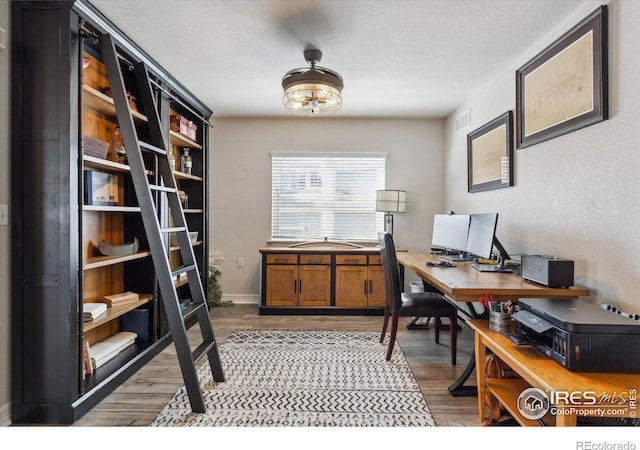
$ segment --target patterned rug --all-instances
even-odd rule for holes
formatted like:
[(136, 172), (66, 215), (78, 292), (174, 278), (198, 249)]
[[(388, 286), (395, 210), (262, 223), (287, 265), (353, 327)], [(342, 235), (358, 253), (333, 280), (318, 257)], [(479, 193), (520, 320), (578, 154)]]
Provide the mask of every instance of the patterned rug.
[(418, 385), (397, 342), (390, 362), (384, 360), (386, 344), (380, 344), (378, 332), (263, 330), (236, 330), (219, 346), (226, 382), (213, 382), (208, 362), (200, 367), (199, 374), (207, 408), (207, 413), (192, 413), (184, 385), (149, 426), (162, 426), (301, 427), (423, 427), (436, 425)]

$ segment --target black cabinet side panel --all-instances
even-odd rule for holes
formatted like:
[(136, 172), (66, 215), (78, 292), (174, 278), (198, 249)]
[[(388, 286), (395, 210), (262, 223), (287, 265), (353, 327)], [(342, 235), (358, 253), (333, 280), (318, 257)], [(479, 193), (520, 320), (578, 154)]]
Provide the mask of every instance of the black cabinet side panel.
[(77, 152), (77, 115), (72, 117), (71, 99), (77, 103), (77, 80), (74, 89), (70, 37), (71, 2), (14, 2), (12, 6), (12, 37), (14, 48), (12, 63), (12, 96), (14, 116), (12, 128), (12, 198), (21, 205), (12, 219), (13, 253), (13, 319), (12, 420), (17, 423), (32, 422), (67, 423), (72, 415), (70, 396), (77, 396), (78, 366), (73, 367), (77, 343), (77, 301), (77, 228), (70, 227), (70, 221), (77, 222), (77, 189), (76, 184)]

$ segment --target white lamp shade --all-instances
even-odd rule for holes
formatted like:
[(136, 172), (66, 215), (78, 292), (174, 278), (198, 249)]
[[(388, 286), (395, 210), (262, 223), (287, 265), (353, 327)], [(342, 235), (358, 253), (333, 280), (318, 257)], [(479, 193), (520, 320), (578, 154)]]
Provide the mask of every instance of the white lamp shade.
[(405, 212), (406, 198), (406, 191), (398, 190), (378, 190), (376, 200), (376, 211), (383, 212), (394, 212), (403, 213)]

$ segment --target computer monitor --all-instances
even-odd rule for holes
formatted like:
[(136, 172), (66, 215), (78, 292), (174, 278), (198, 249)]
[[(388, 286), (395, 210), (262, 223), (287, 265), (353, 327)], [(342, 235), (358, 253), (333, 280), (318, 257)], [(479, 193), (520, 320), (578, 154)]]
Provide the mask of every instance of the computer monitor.
[(492, 255), (493, 247), (493, 240), (497, 225), (498, 213), (486, 213), (484, 214), (472, 214), (470, 217), (470, 222), (468, 236), (465, 248), (465, 251), (481, 258), (490, 259)]
[(498, 263), (487, 265), (473, 264), (476, 269), (484, 271), (510, 272), (511, 270), (504, 267), (504, 262), (511, 258), (505, 249), (496, 237), (496, 232), (498, 217), (498, 213), (486, 213), (484, 214), (472, 214), (470, 217), (469, 232), (466, 247), (466, 252), (470, 253), (480, 258), (490, 259), (492, 258), (494, 244), (499, 253)]
[(458, 214), (435, 214), (434, 218), (432, 239), (431, 246), (443, 249), (442, 254), (444, 258), (451, 257), (451, 256), (460, 258), (459, 253), (465, 251), (467, 243), (467, 237), (469, 229), (470, 216)]

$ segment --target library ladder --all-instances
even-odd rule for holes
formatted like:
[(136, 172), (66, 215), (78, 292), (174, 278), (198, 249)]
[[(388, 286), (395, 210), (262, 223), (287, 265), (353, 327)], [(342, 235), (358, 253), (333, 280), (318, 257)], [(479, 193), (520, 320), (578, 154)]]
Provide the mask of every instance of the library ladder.
[[(150, 144), (139, 140), (128, 99), (118, 54), (112, 36), (104, 33), (100, 38), (100, 44), (118, 120), (125, 146), (127, 159), (131, 170), (131, 176), (140, 208), (144, 227), (157, 276), (158, 284), (191, 406), (193, 412), (202, 413), (206, 410), (196, 366), (197, 361), (206, 354), (214, 381), (225, 381), (222, 367), (208, 308), (189, 236), (185, 218), (172, 169), (169, 162), (168, 151), (146, 66), (142, 63), (133, 64), (136, 79), (149, 130)], [(173, 278), (186, 273), (194, 307), (183, 316)], [(183, 265), (172, 270), (169, 260), (169, 253), (165, 247), (168, 233), (176, 233)], [(152, 191), (157, 191), (159, 198), (166, 194), (172, 226), (163, 228), (160, 224)], [(202, 342), (192, 351), (187, 334), (185, 320), (195, 312), (202, 336)], [(142, 152), (149, 152), (155, 156), (158, 185), (150, 184)]]

